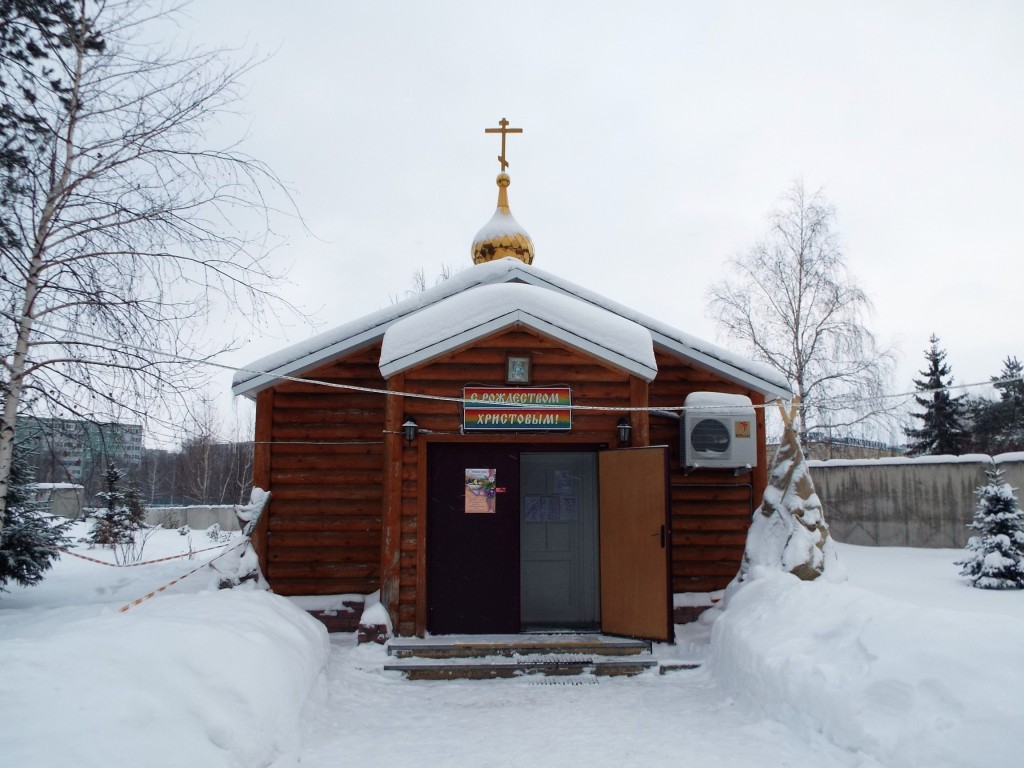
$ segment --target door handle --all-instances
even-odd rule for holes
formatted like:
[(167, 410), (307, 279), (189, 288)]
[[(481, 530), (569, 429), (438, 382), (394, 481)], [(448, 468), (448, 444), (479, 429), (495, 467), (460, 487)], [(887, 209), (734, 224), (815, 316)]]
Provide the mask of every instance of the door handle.
[(660, 528), (660, 533), (650, 534), (653, 536), (660, 536), (660, 544), (663, 549), (666, 547), (666, 526), (662, 525)]

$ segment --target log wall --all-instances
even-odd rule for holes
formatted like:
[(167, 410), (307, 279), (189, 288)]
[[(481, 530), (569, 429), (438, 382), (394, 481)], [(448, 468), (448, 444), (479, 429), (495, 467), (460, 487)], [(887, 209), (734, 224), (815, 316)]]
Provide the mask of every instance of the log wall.
[[(651, 445), (669, 445), (671, 450), (672, 522), (672, 592), (708, 592), (724, 588), (737, 573), (742, 556), (753, 508), (761, 500), (767, 480), (766, 456), (764, 450), (764, 409), (755, 411), (758, 434), (758, 465), (752, 473), (737, 475), (731, 470), (699, 469), (686, 474), (681, 464), (678, 420), (651, 415)], [(659, 374), (649, 387), (650, 406), (656, 408), (680, 407), (691, 392), (714, 391), (748, 396), (756, 404), (763, 403), (763, 395), (729, 384), (707, 372), (662, 353), (657, 353)]]
[[(286, 595), (304, 595), (350, 593), (367, 594), (379, 588), (385, 396), (298, 382), (283, 382), (274, 388), (268, 475), (272, 492), (271, 509), (265, 545), (265, 574), (276, 592)], [(376, 346), (306, 375), (312, 379), (380, 389), (387, 387), (378, 370), (380, 348)]]

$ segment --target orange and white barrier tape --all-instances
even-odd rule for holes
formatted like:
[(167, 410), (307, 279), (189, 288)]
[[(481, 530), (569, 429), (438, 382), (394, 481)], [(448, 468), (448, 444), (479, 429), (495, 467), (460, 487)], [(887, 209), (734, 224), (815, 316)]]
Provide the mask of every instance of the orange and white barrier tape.
[(200, 570), (210, 565), (217, 560), (242, 545), (248, 543), (249, 538), (243, 538), (229, 549), (216, 556), (210, 560), (198, 566), (189, 572), (156, 589), (149, 593), (121, 607), (118, 612), (126, 612), (132, 607), (136, 606), (162, 592)]
[(133, 563), (121, 564), (111, 562), (83, 555), (64, 548), (57, 548), (57, 551), (87, 561), (111, 567), (135, 567), (189, 557), (196, 554), (209, 551), (223, 547), (228, 546), (230, 542), (217, 545), (176, 555), (155, 559)]

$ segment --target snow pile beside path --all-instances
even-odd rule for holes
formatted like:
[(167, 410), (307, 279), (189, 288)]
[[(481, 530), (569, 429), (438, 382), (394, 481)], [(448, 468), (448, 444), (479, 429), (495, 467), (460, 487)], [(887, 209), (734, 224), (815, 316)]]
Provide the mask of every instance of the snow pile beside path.
[(712, 632), (712, 671), (730, 695), (754, 704), (765, 713), (807, 734), (822, 733), (839, 746), (873, 756), (886, 766), (927, 766), (931, 768), (975, 768), (980, 765), (1019, 765), (1021, 650), (1024, 646), (1024, 617), (979, 613), (969, 614), (901, 602), (845, 584), (801, 581), (789, 574), (762, 572), (731, 595)]
[(22, 612), (21, 620), (0, 623), (0, 737), (4, 763), (14, 766), (161, 766), (246, 767), (295, 764), (299, 751), (304, 707), (318, 705), (326, 664), (329, 644), (323, 627), (285, 599), (268, 593), (235, 589), (184, 595), (165, 594), (123, 614), (109, 605), (89, 610), (69, 607)]

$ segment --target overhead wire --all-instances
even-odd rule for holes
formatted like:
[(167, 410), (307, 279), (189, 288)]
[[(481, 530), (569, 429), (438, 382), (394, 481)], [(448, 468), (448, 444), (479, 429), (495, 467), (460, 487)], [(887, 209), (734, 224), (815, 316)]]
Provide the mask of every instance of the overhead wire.
[[(277, 380), (379, 395), (455, 403), (462, 405), (482, 405), (518, 408), (610, 412), (662, 412), (712, 411), (734, 408), (733, 404), (723, 404), (636, 406), (611, 406), (576, 404), (564, 405), (483, 401), (460, 397), (365, 386), (290, 375), (282, 373), (220, 363), (208, 358), (195, 358), (164, 350), (116, 341), (76, 329), (75, 335), (100, 343), (121, 345), (134, 351), (158, 355), (173, 361), (207, 366), (235, 373), (246, 373), (256, 377), (269, 377)], [(970, 389), (1024, 381), (1023, 375), (970, 383), (945, 385), (939, 387), (857, 398), (848, 395), (819, 399), (801, 399), (793, 404), (802, 409), (826, 407), (850, 407), (867, 402), (891, 399), (903, 399), (941, 392)], [(757, 409), (774, 408), (776, 400), (763, 403), (755, 403), (750, 406)], [(44, 323), (37, 324), (66, 334), (68, 330)], [(562, 386), (556, 383), (546, 387)]]

